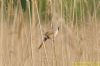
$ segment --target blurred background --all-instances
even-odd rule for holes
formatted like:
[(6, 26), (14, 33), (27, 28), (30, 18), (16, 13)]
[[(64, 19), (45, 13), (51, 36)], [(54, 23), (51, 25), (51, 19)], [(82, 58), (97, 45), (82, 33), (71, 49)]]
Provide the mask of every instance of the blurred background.
[[(100, 65), (99, 61), (100, 57), (100, 21), (100, 0), (0, 0), (0, 66), (79, 66), (79, 63), (83, 63), (85, 62), (88, 64), (97, 63), (98, 65), (99, 66)], [(47, 40), (44, 45), (40, 48), (42, 49), (38, 49), (42, 41), (43, 35), (46, 31), (56, 29), (59, 25), (60, 29), (56, 38), (53, 38), (51, 40)]]

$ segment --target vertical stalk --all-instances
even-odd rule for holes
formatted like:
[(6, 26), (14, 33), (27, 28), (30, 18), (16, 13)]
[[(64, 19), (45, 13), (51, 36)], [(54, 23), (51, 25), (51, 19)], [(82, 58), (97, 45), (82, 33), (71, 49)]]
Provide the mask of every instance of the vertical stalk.
[[(62, 66), (66, 66), (64, 64), (64, 49), (63, 44), (64, 46), (63, 38), (64, 40), (63, 29), (63, 25), (62, 20), (60, 24), (61, 24), (61, 35), (62, 33), (61, 38), (61, 48), (62, 52), (61, 50), (62, 54)], [(61, 0), (60, 4), (61, 6), (61, 14), (60, 12), (61, 16), (61, 21), (63, 18), (63, 0)]]
[(43, 40), (43, 36), (41, 23), (39, 13), (37, 5), (36, 0), (35, 1), (36, 8), (38, 20), (39, 20), (39, 27), (41, 35), (43, 45), (46, 57), (47, 63), (48, 66), (49, 66), (48, 57), (47, 58), (47, 53), (44, 41)]
[(1, 60), (0, 64), (2, 64), (2, 59), (3, 61), (2, 56), (2, 51), (3, 39), (3, 19), (4, 15), (3, 17), (4, 11), (3, 7), (4, 3), (3, 0), (1, 0), (1, 14), (0, 21), (1, 19), (0, 23), (0, 27), (1, 25), (0, 30), (1, 30), (0, 33), (1, 31), (0, 36), (0, 42), (1, 54), (0, 58)]
[(30, 9), (31, 5), (30, 5), (31, 0), (30, 1), (28, 0), (27, 1), (27, 2), (29, 13), (29, 21), (30, 33), (29, 31), (30, 39), (30, 44), (31, 52), (32, 62), (33, 64), (33, 58), (34, 60), (33, 56), (33, 52), (32, 45), (32, 23), (31, 10)]

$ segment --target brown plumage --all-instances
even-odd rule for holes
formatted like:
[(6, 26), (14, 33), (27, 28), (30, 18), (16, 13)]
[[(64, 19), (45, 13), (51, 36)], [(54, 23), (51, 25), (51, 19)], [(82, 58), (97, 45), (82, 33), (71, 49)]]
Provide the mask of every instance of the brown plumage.
[(44, 42), (48, 39), (49, 39), (51, 38), (47, 35), (49, 34), (45, 34), (43, 40), (43, 41), (40, 45), (38, 49), (40, 49), (42, 47), (43, 43)]
[(55, 31), (49, 31), (44, 34), (43, 41), (38, 48), (39, 50), (42, 46), (44, 41), (45, 43), (47, 40), (52, 38), (53, 35), (55, 38), (59, 30), (59, 26), (58, 29)]

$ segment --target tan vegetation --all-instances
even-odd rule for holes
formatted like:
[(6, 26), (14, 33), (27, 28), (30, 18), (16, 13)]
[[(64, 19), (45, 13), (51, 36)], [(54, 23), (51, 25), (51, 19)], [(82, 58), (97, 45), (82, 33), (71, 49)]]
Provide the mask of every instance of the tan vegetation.
[[(100, 61), (100, 36), (100, 22), (99, 24), (100, 11), (99, 4), (100, 4), (99, 0), (26, 0), (26, 4), (25, 6), (25, 1), (24, 4), (25, 10), (22, 9), (24, 9), (22, 3), (24, 0), (1, 0), (0, 3), (0, 66), (75, 66), (74, 62), (79, 63), (85, 62), (93, 64), (91, 63), (96, 63)], [(55, 30), (59, 25), (60, 27), (60, 29), (57, 36), (56, 37), (46, 41), (47, 42), (43, 42), (43, 35), (44, 33), (50, 29)], [(42, 41), (43, 43), (43, 45), (40, 50), (38, 48), (40, 45)], [(100, 62), (98, 65), (99, 66)], [(75, 65), (78, 66), (80, 65)]]

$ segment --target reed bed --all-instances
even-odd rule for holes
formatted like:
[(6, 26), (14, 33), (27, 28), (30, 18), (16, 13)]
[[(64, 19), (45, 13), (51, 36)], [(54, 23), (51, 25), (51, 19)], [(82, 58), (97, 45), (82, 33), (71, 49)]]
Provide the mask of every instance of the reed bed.
[[(100, 64), (100, 49), (99, 51), (100, 45), (100, 25), (99, 21), (100, 15), (100, 0), (0, 0), (0, 66), (79, 66), (85, 65), (85, 66), (94, 64), (94, 66), (98, 65), (99, 66)], [(47, 42), (43, 42), (43, 34), (50, 29), (54, 29), (59, 26), (60, 27), (60, 31), (59, 31), (57, 36), (56, 37), (46, 41)], [(42, 41), (43, 43), (43, 48), (42, 46), (40, 50), (38, 48)]]

